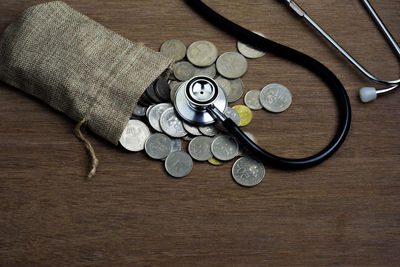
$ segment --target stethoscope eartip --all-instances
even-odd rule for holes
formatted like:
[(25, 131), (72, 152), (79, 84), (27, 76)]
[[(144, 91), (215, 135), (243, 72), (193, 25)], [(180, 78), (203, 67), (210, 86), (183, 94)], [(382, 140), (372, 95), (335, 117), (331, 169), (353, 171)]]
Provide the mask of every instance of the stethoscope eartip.
[(365, 103), (370, 102), (376, 99), (377, 97), (377, 93), (376, 88), (372, 87), (364, 87), (360, 89), (360, 97), (361, 101)]

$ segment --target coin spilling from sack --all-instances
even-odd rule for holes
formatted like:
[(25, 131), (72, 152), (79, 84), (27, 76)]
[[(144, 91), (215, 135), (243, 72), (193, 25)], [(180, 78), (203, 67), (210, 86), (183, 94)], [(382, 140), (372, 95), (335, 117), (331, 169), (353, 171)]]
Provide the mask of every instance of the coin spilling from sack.
[[(265, 169), (263, 164), (252, 156), (246, 149), (241, 147), (236, 139), (227, 132), (221, 122), (202, 126), (192, 125), (182, 120), (176, 112), (173, 104), (175, 100), (175, 93), (182, 83), (198, 75), (202, 75), (212, 78), (226, 93), (229, 103), (239, 100), (245, 92), (245, 87), (241, 78), (247, 71), (248, 66), (246, 58), (257, 58), (266, 54), (242, 42), (237, 43), (239, 52), (226, 52), (219, 56), (217, 47), (211, 42), (204, 40), (194, 42), (187, 49), (183, 41), (172, 39), (161, 44), (160, 52), (165, 55), (175, 60), (172, 70), (173, 72), (167, 80), (159, 78), (146, 89), (135, 108), (131, 118), (120, 139), (120, 144), (129, 151), (139, 151), (144, 150), (150, 158), (163, 161), (166, 172), (173, 177), (180, 178), (189, 174), (193, 167), (193, 160), (200, 162), (207, 162), (214, 166), (219, 166), (235, 158), (239, 157), (233, 165), (232, 170), (233, 179), (242, 186), (250, 187), (259, 184), (265, 176)], [(244, 105), (236, 105), (225, 109), (224, 114), (242, 128), (251, 123), (253, 116), (252, 110), (259, 110), (263, 108), (274, 113), (282, 112), (290, 106), (292, 99), (290, 92), (285, 86), (275, 83), (266, 85), (262, 90), (254, 89), (247, 92), (244, 98)], [(248, 132), (244, 132), (253, 142), (257, 143), (256, 137)], [(188, 152), (182, 151), (182, 140), (189, 143), (187, 147)]]

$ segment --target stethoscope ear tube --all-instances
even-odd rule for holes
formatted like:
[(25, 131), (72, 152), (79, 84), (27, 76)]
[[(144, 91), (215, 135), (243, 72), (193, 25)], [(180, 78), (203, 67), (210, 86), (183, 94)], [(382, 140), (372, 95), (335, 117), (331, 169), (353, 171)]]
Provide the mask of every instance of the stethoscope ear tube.
[(226, 129), (233, 135), (258, 158), (277, 167), (286, 168), (307, 168), (315, 165), (330, 157), (341, 145), (344, 141), (350, 128), (351, 116), (351, 109), (349, 99), (344, 87), (336, 76), (325, 66), (316, 60), (298, 51), (267, 39), (252, 32), (226, 19), (211, 9), (199, 0), (185, 0), (186, 3), (216, 26), (238, 38), (260, 49), (287, 59), (305, 67), (313, 72), (321, 78), (329, 87), (334, 95), (339, 111), (339, 123), (336, 134), (328, 145), (318, 153), (312, 156), (300, 159), (289, 159), (276, 156), (264, 150), (250, 140), (233, 121), (228, 118), (222, 122)]

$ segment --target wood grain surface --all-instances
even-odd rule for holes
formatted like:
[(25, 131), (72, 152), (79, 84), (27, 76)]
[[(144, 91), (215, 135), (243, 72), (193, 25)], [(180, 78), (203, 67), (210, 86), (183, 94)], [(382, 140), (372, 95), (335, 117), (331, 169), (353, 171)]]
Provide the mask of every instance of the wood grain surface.
[[(242, 188), (231, 177), (232, 161), (218, 167), (196, 162), (190, 176), (175, 180), (165, 173), (162, 162), (152, 160), (143, 153), (128, 153), (89, 132), (86, 133), (94, 147), (100, 162), (97, 174), (90, 182), (85, 179), (89, 159), (82, 145), (73, 134), (74, 122), (41, 102), (0, 81), (0, 265), (21, 266), (99, 265), (172, 266), (398, 266), (400, 259), (400, 108), (400, 91), (383, 97), (370, 104), (362, 104), (358, 97), (359, 87), (374, 85), (357, 71), (310, 27), (290, 12), (277, 0), (253, 1), (239, 0), (235, 1), (207, 0), (207, 4), (225, 16), (247, 28), (264, 33), (267, 37), (311, 55), (329, 67), (345, 85), (351, 101), (353, 110), (352, 126), (346, 142), (332, 158), (313, 168), (299, 171), (280, 170), (266, 164), (266, 176), (261, 184), (253, 188)], [(317, 152), (331, 140), (337, 124), (337, 111), (331, 92), (314, 74), (292, 63), (268, 54), (262, 58), (248, 61), (249, 69), (243, 79), (247, 90), (259, 88), (273, 82), (285, 84), (293, 94), (293, 105), (282, 114), (272, 114), (262, 110), (254, 112), (254, 122), (244, 128), (256, 136), (260, 144), (271, 152), (282, 156), (301, 157)], [(206, 39), (216, 44), (220, 53), (236, 50), (236, 40), (213, 26), (193, 12), (183, 1), (129, 0), (108, 1), (98, 0), (66, 0), (69, 5), (112, 30), (135, 42), (140, 42), (157, 51), (164, 40), (176, 38), (188, 45), (193, 41)], [(359, 0), (298, 0), (299, 4), (357, 59), (375, 74), (387, 79), (396, 79), (400, 72), (400, 64), (363, 7)], [(400, 0), (370, 0), (396, 39), (400, 41)], [(0, 0), (0, 33), (26, 8), (42, 1)]]

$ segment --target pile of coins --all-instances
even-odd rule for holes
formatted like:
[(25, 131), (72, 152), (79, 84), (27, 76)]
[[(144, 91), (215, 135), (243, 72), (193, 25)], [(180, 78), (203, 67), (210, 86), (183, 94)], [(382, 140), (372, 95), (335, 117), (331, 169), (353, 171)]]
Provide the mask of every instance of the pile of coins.
[[(232, 166), (232, 176), (237, 183), (244, 186), (253, 186), (259, 184), (265, 176), (265, 168), (261, 162), (251, 157), (245, 149), (241, 149), (236, 139), (227, 132), (222, 123), (217, 122), (212, 125), (201, 126), (191, 125), (181, 119), (177, 114), (173, 105), (177, 89), (184, 82), (196, 76), (201, 75), (213, 78), (225, 92), (229, 102), (234, 102), (241, 98), (244, 92), (244, 84), (240, 78), (246, 73), (248, 65), (246, 58), (257, 58), (263, 56), (264, 52), (257, 50), (246, 44), (239, 42), (237, 44), (239, 52), (226, 52), (219, 56), (217, 48), (213, 43), (204, 40), (194, 42), (187, 48), (181, 40), (168, 40), (162, 44), (159, 52), (175, 60), (169, 80), (160, 77), (152, 84), (146, 90), (140, 98), (131, 118), (120, 139), (120, 144), (129, 151), (138, 151), (145, 150), (146, 154), (152, 159), (164, 161), (165, 169), (170, 176), (177, 178), (184, 177), (190, 173), (193, 167), (193, 159), (200, 162), (207, 161), (213, 165), (218, 166), (238, 156), (241, 156)], [(251, 110), (258, 110), (264, 108), (271, 112), (282, 112), (290, 106), (292, 99), (290, 92), (287, 88), (279, 84), (269, 84), (261, 90), (249, 90), (244, 98), (245, 105), (236, 105), (232, 107), (227, 107), (224, 114), (235, 122), (239, 126), (246, 126), (252, 121), (253, 115)], [(187, 152), (182, 151), (182, 140), (188, 142)], [(244, 133), (256, 143), (255, 137), (249, 132)]]

